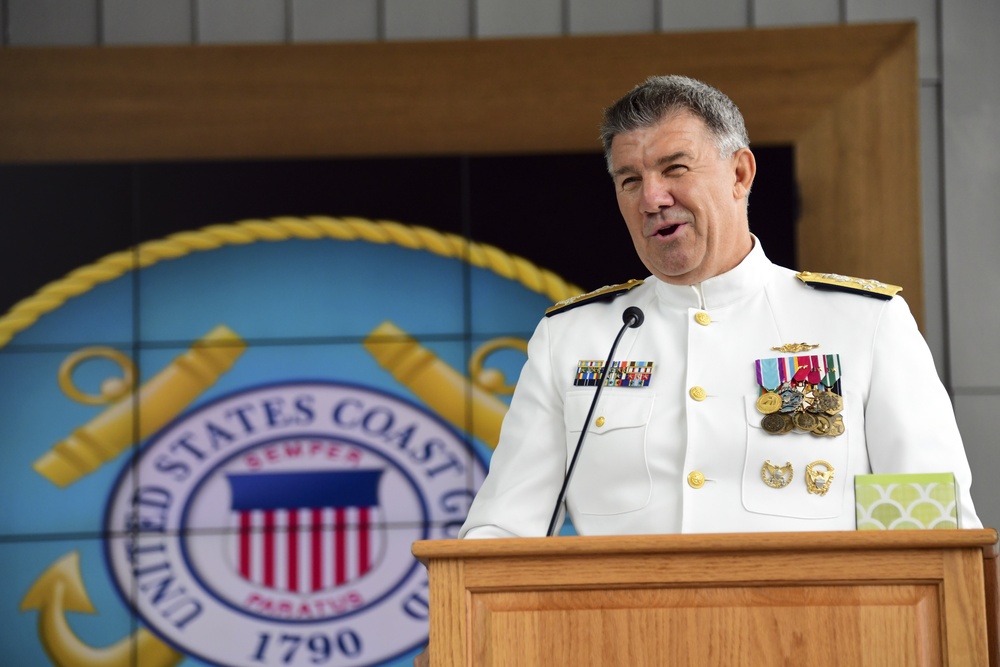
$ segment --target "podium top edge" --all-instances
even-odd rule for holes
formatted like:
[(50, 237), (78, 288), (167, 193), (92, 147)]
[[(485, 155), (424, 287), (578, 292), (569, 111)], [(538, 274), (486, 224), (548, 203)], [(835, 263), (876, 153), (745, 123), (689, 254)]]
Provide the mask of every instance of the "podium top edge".
[(674, 554), (706, 552), (795, 552), (982, 548), (988, 557), (996, 557), (998, 542), (997, 529), (975, 529), (876, 531), (845, 531), (658, 535), (572, 536), (519, 538), (423, 540), (412, 543), (412, 553), (423, 562), (443, 558), (485, 558), (531, 556)]

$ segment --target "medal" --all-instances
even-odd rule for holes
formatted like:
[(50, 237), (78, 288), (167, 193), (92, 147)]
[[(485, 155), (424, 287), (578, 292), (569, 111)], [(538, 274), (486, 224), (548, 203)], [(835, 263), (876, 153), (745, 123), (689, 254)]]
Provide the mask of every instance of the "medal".
[(778, 411), (782, 406), (783, 402), (781, 398), (776, 392), (768, 391), (760, 396), (756, 402), (756, 406), (759, 412), (768, 415)]
[(801, 391), (785, 382), (779, 390), (779, 395), (782, 401), (782, 405), (780, 411), (784, 413), (790, 413), (798, 410), (803, 400), (803, 396)]
[(843, 400), (841, 396), (831, 391), (821, 391), (816, 393), (815, 398), (815, 403), (817, 411), (825, 413), (832, 416), (843, 410)]
[(767, 459), (763, 465), (761, 471), (761, 476), (763, 480), (769, 487), (777, 489), (783, 488), (791, 482), (793, 475), (793, 471), (791, 463), (787, 462), (782, 466), (776, 466)]
[(802, 431), (812, 432), (818, 422), (816, 418), (811, 412), (797, 412), (792, 416), (792, 420), (796, 428)]
[[(834, 476), (834, 470), (831, 464), (821, 460), (812, 462), (806, 466), (806, 481), (807, 489), (810, 494), (816, 494), (822, 496), (828, 492)], [(818, 468), (820, 465), (822, 469)]]
[(780, 413), (773, 413), (767, 415), (762, 419), (761, 424), (762, 429), (769, 434), (780, 435), (791, 431), (793, 427), (792, 418), (788, 415)]
[(816, 424), (812, 430), (815, 435), (822, 436), (829, 435), (832, 425), (832, 420), (826, 414), (815, 414)]
[(756, 360), (756, 377), (760, 390), (756, 403), (757, 410), (765, 415), (761, 422), (761, 428), (769, 434), (782, 435), (794, 430), (805, 432), (821, 437), (835, 437), (843, 434), (845, 429), (841, 412), (844, 408), (844, 401), (840, 393), (841, 376), (839, 355), (803, 355)]

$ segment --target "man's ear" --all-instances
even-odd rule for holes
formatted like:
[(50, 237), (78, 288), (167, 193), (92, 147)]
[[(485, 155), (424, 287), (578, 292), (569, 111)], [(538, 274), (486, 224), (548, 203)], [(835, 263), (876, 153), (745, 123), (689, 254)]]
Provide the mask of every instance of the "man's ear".
[(749, 148), (742, 148), (733, 155), (735, 180), (733, 193), (735, 199), (745, 199), (749, 194), (756, 172), (756, 163), (754, 155)]

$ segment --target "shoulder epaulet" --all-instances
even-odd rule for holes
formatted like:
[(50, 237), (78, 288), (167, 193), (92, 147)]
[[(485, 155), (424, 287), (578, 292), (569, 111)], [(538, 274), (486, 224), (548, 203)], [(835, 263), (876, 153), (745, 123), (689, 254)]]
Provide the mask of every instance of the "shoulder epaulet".
[(545, 316), (549, 317), (556, 314), (596, 300), (609, 300), (617, 297), (642, 284), (645, 281), (637, 279), (631, 279), (625, 283), (603, 287), (585, 294), (574, 296), (559, 302), (548, 308), (545, 312)]
[(876, 280), (858, 278), (839, 274), (823, 273), (815, 273), (806, 271), (796, 274), (797, 279), (813, 288), (849, 292), (873, 297), (885, 300), (891, 300), (903, 287), (884, 283)]

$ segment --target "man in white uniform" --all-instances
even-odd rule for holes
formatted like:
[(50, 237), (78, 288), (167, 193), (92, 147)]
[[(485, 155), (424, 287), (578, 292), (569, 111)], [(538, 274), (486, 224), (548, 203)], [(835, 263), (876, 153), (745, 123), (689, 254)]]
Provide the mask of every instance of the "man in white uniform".
[(544, 536), (596, 387), (595, 381), (628, 306), (637, 306), (645, 313), (643, 325), (626, 330), (614, 358), (615, 381), (604, 388), (566, 496), (566, 507), (579, 534), (613, 534), (842, 530), (855, 529), (854, 477), (859, 474), (946, 472), (956, 475), (962, 528), (982, 527), (970, 498), (970, 470), (949, 399), (907, 305), (891, 285), (834, 275), (799, 274), (771, 263), (748, 227), (747, 203), (756, 168), (741, 113), (722, 92), (686, 77), (653, 77), (606, 110), (601, 134), (619, 205), (640, 259), (652, 275), (645, 280), (599, 291), (552, 308), (537, 327), (487, 477), (472, 506), (460, 537)]

